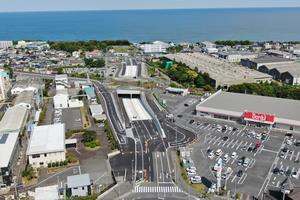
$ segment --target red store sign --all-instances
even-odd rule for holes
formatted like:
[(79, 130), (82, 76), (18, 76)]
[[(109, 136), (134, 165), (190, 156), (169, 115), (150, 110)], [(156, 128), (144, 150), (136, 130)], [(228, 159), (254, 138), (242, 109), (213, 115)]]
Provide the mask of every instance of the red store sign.
[(250, 121), (260, 122), (265, 123), (274, 123), (275, 119), (275, 116), (271, 114), (267, 114), (254, 112), (244, 112), (244, 119)]

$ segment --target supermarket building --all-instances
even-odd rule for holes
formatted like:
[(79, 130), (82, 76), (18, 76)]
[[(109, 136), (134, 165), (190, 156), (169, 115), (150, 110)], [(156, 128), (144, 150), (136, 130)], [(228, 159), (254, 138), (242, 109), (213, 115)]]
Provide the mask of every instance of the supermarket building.
[(271, 127), (284, 130), (300, 132), (300, 101), (296, 100), (262, 96), (245, 94), (225, 92), (220, 90), (203, 101), (199, 103), (196, 107), (196, 112), (198, 116), (202, 116), (219, 119), (234, 121), (241, 123), (252, 124), (258, 126), (267, 127)]

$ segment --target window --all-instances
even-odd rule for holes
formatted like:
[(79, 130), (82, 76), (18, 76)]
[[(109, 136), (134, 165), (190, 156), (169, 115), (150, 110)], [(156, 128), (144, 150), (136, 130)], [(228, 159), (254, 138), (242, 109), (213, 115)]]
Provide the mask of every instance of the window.
[(84, 190), (84, 187), (82, 187), (82, 190)]
[(40, 164), (39, 162), (40, 166), (44, 165), (44, 162), (40, 162)]
[(39, 158), (40, 156), (40, 154), (36, 154), (32, 155), (32, 158)]
[(47, 157), (47, 153), (46, 154), (45, 152), (44, 157)]

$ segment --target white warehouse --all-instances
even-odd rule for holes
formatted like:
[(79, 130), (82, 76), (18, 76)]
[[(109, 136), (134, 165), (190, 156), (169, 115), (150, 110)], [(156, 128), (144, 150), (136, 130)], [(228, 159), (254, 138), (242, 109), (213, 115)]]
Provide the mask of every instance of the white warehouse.
[(40, 126), (36, 126), (33, 130), (29, 143), (27, 151), (27, 154), (29, 162), (33, 167), (37, 168), (42, 166), (47, 167), (48, 163), (58, 162), (66, 160), (65, 151), (65, 124), (58, 123), (56, 124)]

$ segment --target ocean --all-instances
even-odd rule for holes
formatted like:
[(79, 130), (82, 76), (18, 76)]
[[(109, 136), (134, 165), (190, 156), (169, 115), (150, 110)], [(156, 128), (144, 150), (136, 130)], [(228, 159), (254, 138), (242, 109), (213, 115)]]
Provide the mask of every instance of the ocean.
[(157, 40), (179, 42), (194, 42), (208, 40), (241, 40), (268, 41), (272, 40), (277, 41), (289, 41), (296, 40), (300, 41), (300, 8), (242, 8), (240, 9), (190, 9), (168, 10), (137, 10), (115, 11), (71, 11), (49, 12), (28, 12), (0, 13), (0, 40), (51, 40), (55, 41), (62, 40), (96, 40), (127, 39), (132, 42), (151, 41)]

